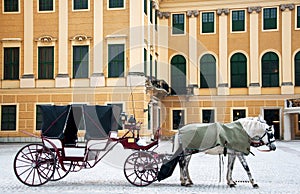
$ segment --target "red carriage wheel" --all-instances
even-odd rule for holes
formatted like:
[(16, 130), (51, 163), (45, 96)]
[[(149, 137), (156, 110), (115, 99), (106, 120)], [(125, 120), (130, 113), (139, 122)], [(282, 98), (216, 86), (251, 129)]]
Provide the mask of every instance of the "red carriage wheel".
[(129, 156), (126, 160), (124, 164), (124, 174), (127, 180), (132, 184), (136, 186), (147, 186), (153, 182), (157, 180), (158, 170), (158, 164), (155, 158), (149, 152), (139, 151), (140, 152), (135, 152)]
[(56, 162), (55, 171), (53, 175), (50, 180), (51, 181), (57, 181), (62, 179), (67, 176), (67, 174), (71, 171), (72, 163), (71, 161), (63, 161), (63, 165), (65, 169), (65, 171), (62, 167), (61, 163), (60, 163), (56, 153), (54, 153), (54, 154), (56, 158)]
[(31, 186), (39, 186), (44, 184), (49, 181), (52, 177), (55, 171), (56, 161), (55, 157), (52, 151), (48, 148), (40, 144), (29, 144), (20, 149), (16, 155), (14, 161), (14, 171), (19, 181), (26, 185)]

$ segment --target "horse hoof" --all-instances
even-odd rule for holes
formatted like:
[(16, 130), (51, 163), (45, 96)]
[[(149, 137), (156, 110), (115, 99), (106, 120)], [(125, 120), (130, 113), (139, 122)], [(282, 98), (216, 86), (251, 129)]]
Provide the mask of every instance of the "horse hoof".
[(189, 183), (185, 184), (186, 187), (190, 187), (194, 184), (192, 183)]
[(254, 184), (253, 187), (254, 188), (256, 189), (260, 187), (256, 184)]
[(235, 184), (229, 184), (230, 189), (231, 188), (235, 188)]

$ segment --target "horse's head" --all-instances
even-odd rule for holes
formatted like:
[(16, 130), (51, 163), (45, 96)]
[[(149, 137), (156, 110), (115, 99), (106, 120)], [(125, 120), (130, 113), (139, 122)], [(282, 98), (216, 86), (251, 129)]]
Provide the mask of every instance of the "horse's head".
[(268, 146), (269, 150), (262, 150), (265, 151), (274, 151), (276, 150), (276, 146), (274, 133), (274, 129), (273, 124), (272, 126), (268, 126), (265, 130), (265, 131), (262, 136), (256, 136), (252, 138), (251, 139), (251, 145), (255, 147), (263, 146), (264, 145)]
[(269, 150), (263, 150), (266, 151), (272, 151), (276, 150), (276, 146), (273, 126), (269, 126), (262, 117), (256, 117), (252, 118), (247, 118), (239, 119), (244, 128), (247, 132), (251, 139), (251, 144), (253, 147), (257, 147), (265, 145), (268, 146)]

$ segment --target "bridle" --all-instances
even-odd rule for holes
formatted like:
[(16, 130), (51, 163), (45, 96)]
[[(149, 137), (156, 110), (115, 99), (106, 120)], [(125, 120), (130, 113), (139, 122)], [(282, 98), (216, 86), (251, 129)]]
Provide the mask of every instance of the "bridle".
[[(250, 145), (254, 147), (259, 147), (264, 145), (268, 146), (275, 142), (274, 134), (271, 132), (273, 132), (272, 130), (272, 126), (270, 126), (270, 127), (266, 129), (264, 134), (260, 137), (257, 136), (252, 138), (251, 141)], [(267, 134), (268, 143), (265, 143), (263, 140), (263, 139)]]

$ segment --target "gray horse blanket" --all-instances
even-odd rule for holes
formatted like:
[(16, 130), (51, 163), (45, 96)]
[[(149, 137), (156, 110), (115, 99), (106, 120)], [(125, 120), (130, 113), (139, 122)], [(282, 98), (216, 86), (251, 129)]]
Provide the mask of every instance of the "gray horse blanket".
[(183, 149), (203, 151), (219, 146), (241, 152), (247, 155), (250, 153), (250, 138), (240, 122), (236, 121), (231, 123), (225, 124), (218, 123), (206, 124), (190, 124), (183, 127), (179, 130), (178, 135)]

